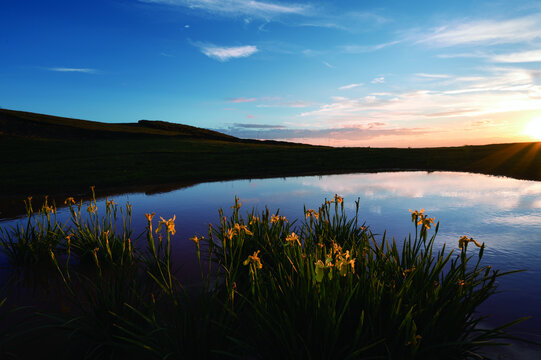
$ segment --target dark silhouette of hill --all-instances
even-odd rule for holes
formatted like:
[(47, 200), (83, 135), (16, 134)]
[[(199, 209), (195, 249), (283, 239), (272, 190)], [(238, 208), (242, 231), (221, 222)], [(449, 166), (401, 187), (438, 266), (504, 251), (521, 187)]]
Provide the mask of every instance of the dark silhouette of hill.
[(162, 121), (140, 120), (136, 123), (119, 123), (115, 124), (46, 115), (28, 112), (0, 109), (0, 131), (4, 134), (41, 138), (76, 139), (119, 138), (136, 138), (162, 136), (169, 136), (232, 141), (241, 141), (238, 138), (215, 131), (205, 129), (187, 125), (177, 124)]
[(313, 147), (312, 145), (292, 143), (283, 141), (242, 139), (216, 131), (187, 125), (157, 120), (140, 120), (136, 123), (106, 123), (27, 112), (4, 109), (0, 109), (0, 134), (45, 139), (69, 139), (73, 140), (82, 139), (138, 139), (153, 137), (169, 137), (206, 140), (214, 140), (250, 144), (257, 144)]

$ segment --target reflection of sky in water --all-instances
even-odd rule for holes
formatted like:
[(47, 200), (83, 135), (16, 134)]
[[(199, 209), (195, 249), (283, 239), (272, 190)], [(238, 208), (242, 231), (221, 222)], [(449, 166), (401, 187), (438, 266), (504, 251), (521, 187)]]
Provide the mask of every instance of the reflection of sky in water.
[[(529, 269), (526, 273), (515, 274), (501, 280), (501, 288), (505, 293), (499, 294), (487, 304), (491, 313), (500, 312), (498, 321), (510, 319), (525, 315), (534, 315), (535, 319), (523, 326), (541, 329), (541, 311), (537, 306), (541, 301), (541, 211), (541, 182), (527, 181), (473, 174), (442, 172), (395, 172), (391, 173), (357, 174), (250, 180), (206, 183), (168, 193), (151, 195), (129, 194), (114, 197), (116, 202), (123, 205), (127, 200), (132, 204), (135, 233), (139, 234), (145, 229), (144, 212), (152, 212), (167, 219), (176, 214), (177, 233), (173, 244), (177, 259), (188, 267), (192, 265), (193, 244), (187, 239), (195, 234), (204, 235), (208, 232), (208, 223), (217, 223), (217, 211), (221, 206), (228, 214), (236, 194), (242, 202), (242, 210), (248, 211), (254, 207), (261, 211), (267, 205), (273, 211), (279, 208), (281, 214), (291, 219), (302, 218), (303, 206), (316, 209), (326, 198), (330, 199), (336, 193), (344, 197), (348, 209), (353, 212), (355, 199), (360, 198), (360, 219), (370, 226), (373, 232), (380, 234), (386, 229), (388, 235), (402, 240), (413, 228), (408, 210), (425, 208), (425, 213), (441, 222), (437, 244), (447, 243), (449, 249), (456, 249), (458, 240), (461, 235), (471, 236), (487, 245), (485, 263), (502, 270)], [(67, 214), (65, 209), (59, 212), (61, 217)]]

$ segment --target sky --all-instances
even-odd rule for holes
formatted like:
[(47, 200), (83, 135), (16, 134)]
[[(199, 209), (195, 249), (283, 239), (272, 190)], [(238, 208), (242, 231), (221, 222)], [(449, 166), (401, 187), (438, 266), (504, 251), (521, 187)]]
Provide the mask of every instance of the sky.
[(112, 123), (135, 122), (141, 119), (160, 120), (213, 129), (243, 138), (272, 139), (335, 146), (409, 147), (450, 146), (541, 140), (541, 3), (537, 1), (420, 1), (346, 0), (324, 1), (226, 0), (3, 0), (0, 6), (0, 107)]

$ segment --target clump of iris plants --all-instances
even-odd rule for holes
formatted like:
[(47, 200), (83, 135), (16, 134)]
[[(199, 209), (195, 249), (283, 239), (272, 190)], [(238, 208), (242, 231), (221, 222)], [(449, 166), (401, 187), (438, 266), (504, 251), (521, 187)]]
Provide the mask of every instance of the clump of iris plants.
[(155, 222), (153, 213), (146, 214), (147, 229), (138, 243), (131, 230), (131, 205), (121, 207), (112, 200), (105, 201), (105, 213), (100, 213), (94, 194), (87, 206), (69, 197), (66, 201), (71, 217), (64, 225), (55, 220), (56, 208), (47, 204), (35, 214), (29, 201), (26, 225), (2, 230), (1, 249), (15, 269), (44, 264), (55, 269), (54, 275), (63, 288), (62, 295), (67, 303), (59, 314), (46, 313), (47, 325), (40, 324), (41, 329), (48, 327), (69, 336), (70, 357), (79, 351), (89, 358), (122, 358), (135, 355), (139, 358), (160, 359), (170, 358), (327, 359), (379, 358), (384, 359), (462, 359), (481, 356), (484, 347), (503, 344), (502, 340), (513, 338), (504, 331), (512, 323), (493, 329), (482, 328), (484, 317), (475, 310), (496, 291), (498, 277), (508, 275), (482, 263), (485, 246), (471, 237), (461, 236), (455, 249), (434, 246), (439, 224), (422, 210), (411, 211), (414, 233), (402, 241), (375, 235), (366, 224), (359, 222), (359, 201), (355, 201), (355, 213), (347, 215), (343, 197), (336, 195), (316, 209), (305, 209), (301, 221), (293, 221), (268, 209), (241, 214), (241, 202), (236, 198), (228, 217), (220, 209), (218, 225), (210, 225), (208, 236), (192, 236), (201, 276), (197, 286), (186, 287), (177, 279), (170, 244), (176, 240), (175, 216)]

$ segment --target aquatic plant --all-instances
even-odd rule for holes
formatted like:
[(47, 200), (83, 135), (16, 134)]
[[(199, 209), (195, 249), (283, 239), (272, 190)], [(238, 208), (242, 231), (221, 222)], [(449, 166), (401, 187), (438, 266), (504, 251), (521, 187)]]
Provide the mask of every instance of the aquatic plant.
[(49, 253), (51, 249), (55, 249), (62, 246), (65, 235), (64, 226), (57, 221), (55, 204), (49, 204), (47, 197), (45, 197), (43, 205), (38, 211), (34, 211), (32, 204), (32, 197), (29, 197), (24, 201), (26, 210), (26, 222), (10, 227), (0, 227), (0, 250), (5, 256), (11, 265), (22, 268), (37, 265), (45, 266), (50, 265), (50, 260)]
[(69, 228), (69, 233), (66, 237), (67, 245), (80, 261), (92, 261), (104, 266), (110, 266), (114, 265), (125, 266), (133, 265), (135, 247), (132, 240), (132, 231), (131, 227), (132, 215), (132, 209), (130, 204), (126, 203), (125, 207), (121, 207), (113, 200), (105, 199), (105, 215), (100, 216), (93, 187), (91, 187), (92, 198), (83, 212), (83, 201), (76, 203), (73, 198), (67, 198), (65, 204), (69, 206), (71, 226)]
[[(292, 232), (288, 223), (265, 211), (258, 218), (252, 213), (247, 215), (248, 230), (254, 236), (234, 230), (245, 224), (236, 205), (228, 222), (220, 212), (221, 225), (210, 234), (208, 247), (221, 249), (214, 252), (213, 260), (218, 264), (228, 295), (230, 309), (236, 313), (241, 324), (239, 338), (244, 340), (245, 352), (256, 358), (334, 358), (373, 357), (396, 358), (462, 358), (475, 355), (484, 346), (498, 344), (498, 338), (506, 338), (505, 327), (489, 330), (481, 329), (479, 324), (483, 317), (475, 312), (476, 308), (496, 291), (496, 278), (506, 275), (481, 264), (485, 246), (481, 245), (478, 253), (471, 255), (467, 248), (468, 243), (462, 239), (460, 252), (433, 249), (439, 225), (421, 211), (414, 211), (411, 218), (415, 225), (415, 236), (404, 239), (401, 248), (395, 240), (389, 241), (384, 234), (380, 241), (367, 227), (358, 223), (358, 201), (354, 217), (347, 219), (342, 197), (336, 196), (316, 210), (305, 209), (305, 220), (300, 229)], [(435, 231), (429, 236), (431, 227)]]
[(266, 208), (260, 214), (253, 210), (241, 216), (241, 201), (237, 197), (228, 218), (220, 209), (218, 226), (209, 226), (209, 235), (192, 237), (201, 272), (199, 286), (186, 288), (176, 279), (171, 249), (176, 217), (159, 219), (156, 229), (153, 224), (154, 214), (146, 214), (146, 243), (137, 247), (131, 239), (131, 205), (121, 208), (111, 200), (106, 201), (104, 214), (100, 214), (94, 194), (87, 206), (70, 198), (66, 200), (71, 216), (67, 224), (56, 223), (54, 208), (47, 205), (35, 215), (29, 202), (27, 226), (2, 231), (2, 247), (12, 264), (25, 266), (36, 263), (52, 264), (62, 283), (64, 298), (70, 301), (58, 314), (47, 313), (48, 327), (71, 337), (66, 348), (90, 358), (123, 358), (136, 354), (140, 358), (233, 358), (268, 359), (276, 357), (338, 359), (362, 358), (415, 359), (482, 357), (481, 352), (487, 346), (502, 345), (504, 340), (513, 338), (505, 331), (512, 323), (490, 330), (480, 327), (484, 317), (475, 310), (496, 291), (498, 277), (508, 275), (481, 263), (486, 246), (469, 237), (460, 237), (457, 250), (434, 246), (439, 225), (421, 209), (410, 212), (415, 232), (401, 242), (371, 232), (370, 228), (359, 221), (359, 200), (355, 204), (355, 213), (348, 216), (342, 197), (336, 195), (316, 209), (305, 209), (300, 224)]

